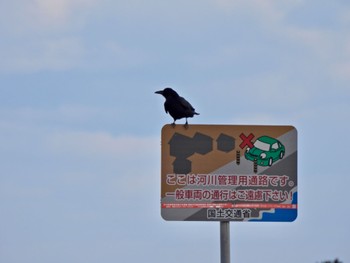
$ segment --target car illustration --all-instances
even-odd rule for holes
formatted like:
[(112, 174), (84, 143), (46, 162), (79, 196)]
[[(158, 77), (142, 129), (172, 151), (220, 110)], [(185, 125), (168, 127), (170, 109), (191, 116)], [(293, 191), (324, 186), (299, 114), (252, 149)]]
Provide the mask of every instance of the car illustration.
[(267, 136), (260, 136), (254, 143), (252, 148), (247, 147), (245, 154), (246, 159), (254, 162), (256, 159), (257, 165), (264, 166), (272, 166), (273, 163), (284, 157), (285, 152), (285, 148), (283, 144), (281, 142), (274, 138)]

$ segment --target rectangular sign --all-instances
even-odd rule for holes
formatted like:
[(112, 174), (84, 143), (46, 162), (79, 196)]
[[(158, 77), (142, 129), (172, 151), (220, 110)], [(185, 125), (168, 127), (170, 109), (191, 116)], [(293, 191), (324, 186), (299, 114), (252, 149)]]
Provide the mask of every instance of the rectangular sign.
[(180, 126), (165, 125), (162, 130), (161, 147), (161, 215), (165, 220), (188, 221), (293, 221), (297, 218), (297, 130), (291, 126), (224, 125), (191, 125), (187, 128)]

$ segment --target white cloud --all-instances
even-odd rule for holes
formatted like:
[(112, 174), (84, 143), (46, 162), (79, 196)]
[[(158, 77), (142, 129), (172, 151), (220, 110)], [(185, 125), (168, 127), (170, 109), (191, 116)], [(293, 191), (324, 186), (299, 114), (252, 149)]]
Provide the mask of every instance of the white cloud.
[(265, 1), (259, 0), (248, 1), (240, 0), (217, 0), (216, 3), (227, 12), (238, 14), (243, 13), (252, 19), (257, 19), (266, 32), (274, 38), (278, 38), (282, 40), (289, 40), (291, 45), (297, 45), (303, 49), (306, 56), (304, 60), (310, 59), (314, 60), (310, 64), (314, 63), (317, 67), (321, 68), (325, 75), (336, 80), (338, 78), (345, 80), (350, 80), (350, 35), (348, 30), (350, 22), (349, 16), (350, 10), (346, 5), (343, 5), (335, 11), (333, 19), (334, 23), (339, 26), (320, 27), (318, 26), (307, 26), (299, 21), (295, 21), (289, 17), (291, 11), (295, 8), (307, 8), (305, 0), (291, 1), (287, 1), (269, 0)]
[(260, 18), (264, 23), (269, 22), (278, 21), (283, 19), (288, 11), (298, 5), (302, 2), (302, 0), (292, 1), (290, 0), (281, 2), (277, 0), (253, 0), (249, 1), (241, 0), (216, 0), (216, 3), (220, 9), (221, 8), (227, 12), (233, 13), (232, 12), (240, 14), (241, 13), (248, 14), (252, 17), (256, 18)]
[(89, 13), (97, 3), (97, 0), (17, 0), (13, 1), (0, 1), (0, 34), (5, 41), (1, 41), (0, 46), (0, 72), (33, 72), (43, 70), (64, 70), (74, 68), (79, 64), (81, 66), (81, 60), (85, 52), (85, 47), (80, 37), (73, 33), (84, 25)]
[[(50, 109), (40, 109), (28, 107), (13, 109), (4, 109), (0, 110), (0, 128), (4, 131), (20, 132), (24, 130), (27, 132), (31, 131), (34, 133), (40, 133), (48, 130), (53, 130), (58, 128), (63, 129), (66, 127), (91, 125), (97, 122), (111, 119), (113, 117), (113, 121), (118, 121), (118, 113), (112, 109), (100, 108), (91, 106), (89, 107), (81, 105), (68, 105), (64, 104), (56, 108)], [(34, 88), (32, 92), (36, 92)]]
[(333, 42), (334, 38), (340, 37), (337, 36), (338, 32), (333, 32), (329, 30), (308, 28), (284, 25), (280, 30), (280, 33), (293, 41), (305, 46), (307, 48), (313, 53), (317, 55), (317, 57), (322, 58), (328, 58), (334, 56), (335, 46)]
[(76, 1), (58, 0), (35, 0), (34, 3), (36, 7), (36, 12), (43, 18), (47, 21), (53, 22), (54, 21), (58, 22), (63, 23), (65, 19), (67, 19), (69, 15), (72, 10), (72, 4)]
[(8, 1), (5, 3), (0, 4), (0, 20), (3, 24), (0, 28), (7, 28), (8, 32), (24, 34), (30, 32), (50, 31), (69, 27), (74, 27), (76, 23), (81, 23), (90, 11), (99, 2), (95, 0), (19, 0), (14, 1)]
[(11, 72), (11, 71), (30, 72), (44, 70), (64, 70), (73, 68), (80, 64), (82, 58), (85, 52), (85, 48), (79, 38), (75, 37), (60, 37), (58, 38), (54, 38), (39, 40), (30, 40), (23, 45), (23, 43), (14, 45), (10, 44), (5, 46), (0, 44), (1, 49), (0, 52), (1, 59), (0, 64), (0, 71)]
[(332, 71), (334, 75), (337, 79), (338, 78), (345, 80), (350, 80), (350, 57), (349, 60), (346, 62), (342, 63), (338, 63), (332, 66), (331, 69), (331, 73)]
[(81, 65), (87, 67), (94, 66), (92, 67), (99, 68), (126, 68), (143, 65), (155, 59), (155, 58), (143, 50), (139, 48), (134, 48), (122, 45), (116, 41), (111, 41), (103, 41), (96, 43), (94, 47), (89, 50), (89, 57), (86, 57), (86, 59), (91, 59), (94, 61), (93, 65)]
[(338, 56), (337, 60), (332, 63), (330, 69), (335, 78), (340, 78), (341, 80), (345, 80), (349, 81), (350, 79), (350, 33), (346, 33), (349, 35), (344, 36), (345, 40), (342, 41), (342, 46), (341, 44), (340, 50), (337, 50), (338, 54)]
[(336, 29), (338, 30), (303, 28), (299, 27), (285, 26), (283, 34), (294, 42), (304, 46), (308, 50), (308, 54), (313, 58), (317, 66), (322, 66), (324, 69), (324, 73), (334, 79), (350, 79), (350, 35), (348, 30)]
[(139, 49), (135, 49), (120, 45), (115, 41), (103, 41), (95, 43), (93, 46), (88, 43), (84, 43), (84, 40), (79, 37), (67, 37), (63, 35), (57, 37), (47, 37), (40, 39), (24, 38), (25, 44), (17, 41), (13, 44), (8, 44), (0, 43), (0, 72), (36, 72), (45, 70), (56, 71), (62, 71), (79, 68), (125, 68), (137, 66), (141, 65), (151, 60), (151, 56)]
[(106, 132), (76, 132), (69, 131), (65, 132), (61, 132), (52, 134), (47, 137), (47, 145), (54, 153), (58, 153), (78, 156), (82, 157), (105, 158), (119, 159), (130, 160), (130, 158), (136, 159), (142, 156), (146, 157), (154, 154), (155, 147), (160, 146), (159, 140), (155, 138), (128, 136), (120, 136), (116, 137)]
[(300, 21), (295, 21), (290, 15), (295, 8), (299, 8), (304, 11), (313, 6), (303, 0), (294, 1), (262, 0), (254, 0), (250, 1), (238, 0), (215, 0), (216, 5), (224, 11), (231, 15), (233, 14), (236, 16), (243, 15), (253, 21), (259, 21), (259, 26), (265, 30), (266, 34), (275, 39), (277, 38), (281, 41), (290, 41), (290, 46), (294, 48), (298, 45), (305, 55), (305, 61), (311, 58), (310, 65), (315, 63), (318, 69), (324, 71), (324, 75), (335, 79), (340, 78), (345, 80), (350, 78), (350, 52), (349, 50), (350, 36), (348, 28), (350, 23), (349, 16), (350, 10), (345, 4), (332, 11), (333, 15), (332, 20), (336, 26), (322, 27), (318, 26), (306, 25)]
[(80, 10), (91, 7), (95, 0), (34, 0), (33, 4), (35, 5), (37, 13), (47, 20), (52, 22), (57, 21), (64, 24), (64, 21), (71, 16), (74, 11)]

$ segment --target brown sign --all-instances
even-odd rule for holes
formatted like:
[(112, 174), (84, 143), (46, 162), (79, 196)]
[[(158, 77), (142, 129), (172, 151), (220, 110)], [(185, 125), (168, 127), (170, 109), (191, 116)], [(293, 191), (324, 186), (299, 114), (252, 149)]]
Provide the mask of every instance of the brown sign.
[(297, 213), (297, 130), (291, 126), (224, 125), (190, 125), (187, 129), (182, 126), (165, 125), (162, 130), (161, 196), (161, 213), (164, 220), (215, 221), (292, 221), (296, 219)]

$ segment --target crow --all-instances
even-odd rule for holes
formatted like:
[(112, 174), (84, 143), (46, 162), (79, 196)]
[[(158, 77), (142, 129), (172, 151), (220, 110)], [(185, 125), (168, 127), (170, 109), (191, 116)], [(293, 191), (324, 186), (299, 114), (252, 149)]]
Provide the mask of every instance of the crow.
[(195, 112), (195, 110), (189, 102), (182, 97), (178, 95), (178, 93), (172, 89), (168, 87), (163, 90), (154, 92), (157, 94), (160, 94), (164, 96), (166, 100), (164, 104), (165, 112), (170, 114), (174, 120), (173, 124), (171, 125), (175, 126), (175, 121), (179, 119), (184, 118), (186, 118), (186, 122), (184, 126), (187, 128), (188, 127), (188, 123), (187, 118), (192, 117), (195, 115), (199, 115), (199, 113)]

